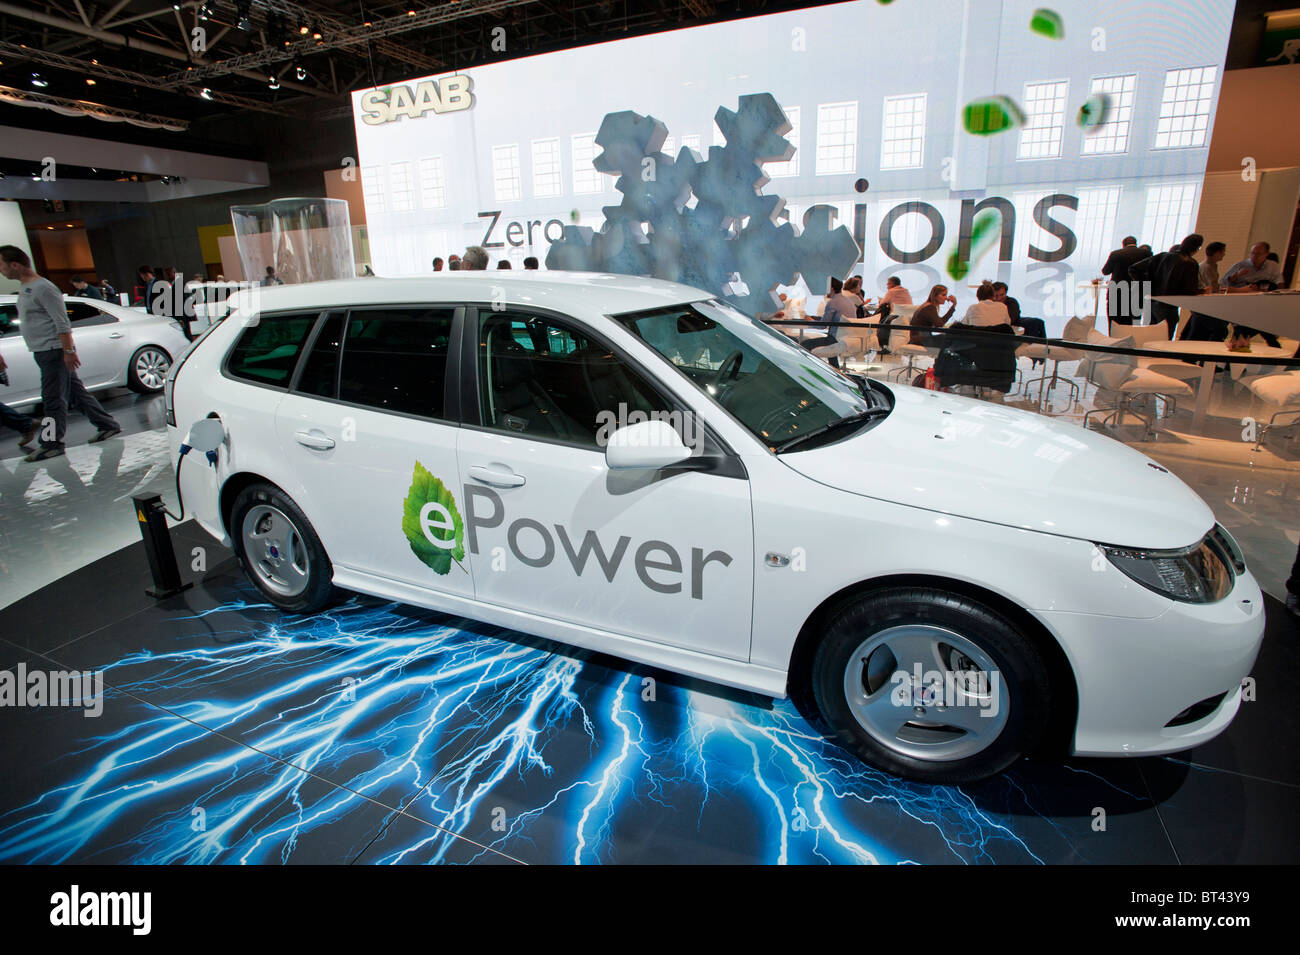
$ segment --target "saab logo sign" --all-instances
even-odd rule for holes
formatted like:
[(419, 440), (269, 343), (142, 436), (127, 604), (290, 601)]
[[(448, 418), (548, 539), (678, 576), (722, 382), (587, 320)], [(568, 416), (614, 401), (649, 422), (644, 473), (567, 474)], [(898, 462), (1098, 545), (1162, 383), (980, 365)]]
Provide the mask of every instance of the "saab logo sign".
[(431, 110), (437, 114), (467, 110), (473, 107), (474, 101), (472, 78), (467, 75), (456, 74), (438, 81), (424, 80), (415, 85), (414, 89), (407, 85), (399, 85), (366, 91), (361, 98), (361, 107), (364, 113), (363, 122), (369, 125), (381, 125), (406, 117), (418, 120)]
[(453, 562), (463, 570), (464, 544), (467, 529), (471, 554), (479, 554), (479, 532), (504, 527), (509, 550), (522, 565), (535, 568), (548, 567), (561, 554), (579, 578), (593, 565), (608, 583), (613, 583), (620, 567), (627, 561), (644, 587), (661, 594), (689, 593), (690, 599), (703, 600), (705, 571), (711, 563), (729, 568), (734, 558), (724, 551), (691, 547), (689, 561), (670, 543), (652, 539), (643, 541), (629, 554), (631, 538), (623, 534), (610, 544), (591, 529), (578, 537), (561, 524), (546, 525), (525, 516), (507, 522), (503, 500), (493, 489), (467, 484), (463, 489), (467, 510), (463, 520), (451, 490), (417, 461), (403, 511), (402, 528), (415, 556), (439, 575), (449, 574)]

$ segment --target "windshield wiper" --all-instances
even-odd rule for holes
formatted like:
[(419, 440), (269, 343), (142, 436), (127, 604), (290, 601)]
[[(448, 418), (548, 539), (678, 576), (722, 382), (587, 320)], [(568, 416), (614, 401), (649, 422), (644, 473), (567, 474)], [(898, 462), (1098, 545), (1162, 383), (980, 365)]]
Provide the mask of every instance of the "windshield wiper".
[(887, 408), (873, 408), (861, 412), (843, 417), (821, 427), (789, 439), (785, 443), (774, 449), (777, 454), (785, 453), (809, 441), (827, 434), (851, 426), (855, 426), (888, 415), (891, 409)]

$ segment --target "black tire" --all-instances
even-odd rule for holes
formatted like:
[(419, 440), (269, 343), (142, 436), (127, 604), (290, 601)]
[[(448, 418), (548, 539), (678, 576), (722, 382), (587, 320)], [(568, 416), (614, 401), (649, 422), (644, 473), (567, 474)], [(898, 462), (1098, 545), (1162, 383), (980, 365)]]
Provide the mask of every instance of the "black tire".
[[(332, 582), (332, 565), (311, 523), (296, 503), (280, 489), (268, 483), (257, 483), (244, 488), (236, 498), (231, 511), (230, 533), (237, 558), (249, 579), (272, 604), (287, 612), (309, 614), (322, 610), (334, 600), (335, 592)], [(275, 579), (276, 569), (269, 566), (270, 557), (266, 552), (249, 554), (249, 546), (259, 546), (263, 542), (247, 540), (244, 532), (245, 522), (256, 509), (255, 523), (259, 517), (274, 519), (268, 512), (273, 511), (283, 517), (296, 535), (295, 540), (291, 534), (278, 535), (275, 541), (266, 544), (286, 556), (277, 558), (281, 565), (286, 563), (306, 569), (301, 589), (287, 588), (277, 589), (271, 581)]]
[[(156, 394), (163, 391), (166, 374), (174, 360), (168, 351), (160, 346), (146, 345), (137, 349), (132, 355), (127, 367), (127, 385), (130, 390), (142, 394)], [(156, 356), (157, 360), (165, 362), (165, 367), (158, 368), (154, 362), (148, 362), (150, 370), (141, 370), (142, 360), (147, 356)], [(151, 369), (161, 374), (160, 378), (152, 378)]]
[[(1002, 616), (973, 599), (931, 588), (905, 588), (874, 592), (847, 601), (830, 614), (811, 666), (811, 691), (818, 711), (840, 744), (867, 763), (896, 775), (921, 782), (952, 785), (974, 782), (998, 774), (1036, 748), (1047, 725), (1052, 704), (1048, 667), (1033, 643)], [(949, 672), (985, 671), (986, 708), (992, 716), (985, 741), (979, 737), (986, 732), (976, 703), (959, 712), (952, 704), (960, 695), (950, 692), (946, 706), (937, 705), (915, 681), (898, 677), (912, 672), (893, 655), (896, 645), (903, 647), (934, 644), (936, 658), (959, 662), (949, 664)], [(849, 692), (862, 681), (855, 707), (850, 705)], [(885, 719), (902, 723), (892, 738)], [(897, 695), (886, 702), (878, 695), (887, 687)], [(960, 727), (959, 720), (977, 728), (974, 734)], [(952, 643), (943, 643), (944, 631), (952, 636)], [(945, 666), (938, 664), (933, 671), (941, 675)], [(890, 652), (878, 657), (882, 645)]]

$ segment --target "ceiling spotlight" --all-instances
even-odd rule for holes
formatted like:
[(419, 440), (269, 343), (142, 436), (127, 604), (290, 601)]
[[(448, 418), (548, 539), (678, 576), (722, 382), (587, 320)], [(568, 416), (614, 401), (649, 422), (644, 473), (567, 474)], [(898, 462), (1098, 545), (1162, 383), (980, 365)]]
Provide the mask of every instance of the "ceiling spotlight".
[(39, 73), (33, 72), (31, 75), (31, 86), (39, 88), (46, 88), (50, 84)]
[(304, 67), (298, 66), (296, 69), (296, 76), (297, 80), (302, 81), (306, 80), (307, 76), (307, 72)]
[(212, 91), (208, 88), (203, 88), (200, 92), (200, 97), (204, 99), (209, 101), (213, 100), (213, 95)]
[(251, 32), (251, 21), (246, 15), (237, 21), (237, 29), (244, 32)]
[(273, 75), (269, 79), (268, 88), (274, 91), (280, 89), (280, 84), (278, 78)]
[(181, 9), (181, 5), (179, 4), (173, 4), (172, 6), (174, 11), (180, 11)]
[(315, 32), (311, 35), (313, 39), (319, 41), (322, 39), (322, 34), (319, 32)]
[(92, 86), (96, 85), (96, 81), (92, 78), (87, 78), (85, 82), (88, 86)]
[(298, 32), (302, 35), (307, 35), (310, 31), (309, 27), (305, 25), (301, 25)]
[(415, 16), (416, 12), (413, 8), (412, 9), (408, 9), (407, 14), (410, 18), (411, 17)]

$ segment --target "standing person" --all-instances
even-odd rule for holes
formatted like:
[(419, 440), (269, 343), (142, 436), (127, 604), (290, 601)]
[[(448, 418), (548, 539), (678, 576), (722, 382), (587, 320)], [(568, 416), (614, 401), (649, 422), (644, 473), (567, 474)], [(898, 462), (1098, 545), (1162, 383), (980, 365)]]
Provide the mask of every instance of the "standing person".
[(441, 257), (435, 257), (432, 261), (432, 270), (435, 272), (439, 272), (443, 271), (444, 261)]
[[(34, 438), (37, 430), (37, 425), (34, 419), (23, 413), (19, 412), (0, 402), (0, 426), (6, 426), (20, 433), (19, 447), (26, 449)], [(5, 359), (0, 354), (0, 384), (7, 386), (8, 382)]]
[(75, 291), (74, 294), (80, 297), (84, 297), (90, 299), (103, 300), (104, 298), (99, 289), (87, 283), (81, 275), (75, 275), (69, 280)]
[(497, 268), (499, 270), (508, 270), (512, 269), (512, 263), (507, 259), (502, 259), (498, 261)]
[(461, 259), (461, 270), (486, 270), (488, 262), (488, 256), (485, 250), (479, 246), (469, 246), (465, 252)]
[[(1227, 322), (1214, 317), (1193, 311), (1185, 328), (1182, 336), (1184, 340), (1207, 341), (1224, 341), (1227, 337)], [(1198, 279), (1199, 289), (1202, 294), (1214, 294), (1220, 291), (1219, 265), (1226, 253), (1226, 245), (1222, 242), (1212, 242), (1206, 246), (1206, 257), (1199, 269)]]
[(1294, 619), (1300, 622), (1300, 547), (1298, 547), (1295, 561), (1291, 570), (1290, 576), (1285, 585), (1287, 590), (1286, 607)]
[(107, 279), (102, 279), (99, 286), (100, 293), (106, 301), (116, 301), (118, 296), (117, 290), (109, 283)]
[(53, 440), (41, 439), (41, 446), (23, 459), (31, 463), (64, 454), (64, 441), (69, 407), (79, 407), (98, 430), (91, 443), (101, 442), (120, 433), (120, 426), (85, 388), (75, 371), (80, 366), (63, 297), (55, 285), (35, 272), (26, 253), (12, 245), (0, 246), (0, 274), (23, 285), (18, 295), (19, 320), (23, 337), (41, 372), (41, 391), (45, 414), (56, 426)]
[[(1130, 268), (1129, 275), (1140, 282), (1149, 282), (1151, 296), (1184, 295), (1197, 295), (1199, 288), (1199, 265), (1192, 255), (1201, 248), (1204, 239), (1199, 233), (1188, 236), (1179, 244), (1177, 252), (1168, 252), (1143, 260)], [(1152, 323), (1163, 321), (1168, 325), (1170, 340), (1175, 339), (1180, 310), (1175, 306), (1153, 301), (1151, 305)]]
[[(910, 324), (912, 329), (909, 335), (909, 344), (918, 345), (927, 345), (936, 337), (923, 330), (927, 328), (939, 328), (946, 324), (952, 317), (955, 311), (957, 301), (945, 285), (939, 284), (932, 288), (925, 302), (914, 313)], [(938, 310), (946, 301), (949, 305), (947, 311), (941, 315)]]
[(523, 261), (523, 266), (525, 270), (539, 270), (539, 260), (534, 256), (528, 256)]
[(265, 275), (260, 284), (264, 287), (283, 285), (283, 281), (276, 275), (275, 270), (273, 266), (267, 266)]
[(448, 271), (456, 271), (461, 269), (461, 261), (460, 256), (453, 254), (448, 257)]
[(153, 286), (156, 280), (154, 271), (150, 266), (142, 265), (137, 269), (137, 283), (133, 291), (132, 305), (143, 305), (147, 311), (150, 306)]
[(1109, 277), (1111, 281), (1107, 292), (1108, 314), (1111, 321), (1120, 324), (1132, 324), (1142, 313), (1141, 286), (1131, 281), (1130, 270), (1133, 265), (1151, 256), (1150, 246), (1138, 246), (1136, 236), (1127, 236), (1122, 241), (1121, 248), (1111, 252), (1102, 268), (1102, 274)]

